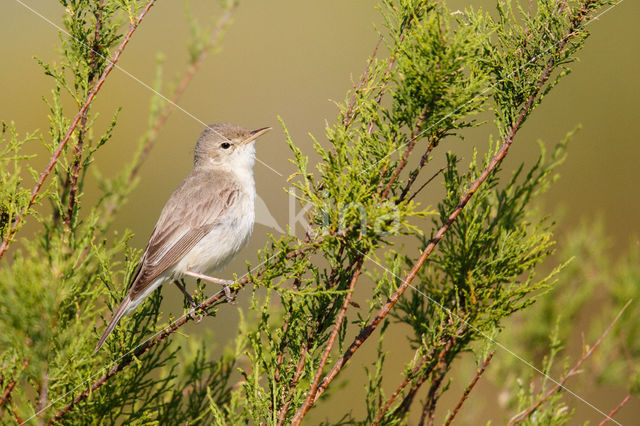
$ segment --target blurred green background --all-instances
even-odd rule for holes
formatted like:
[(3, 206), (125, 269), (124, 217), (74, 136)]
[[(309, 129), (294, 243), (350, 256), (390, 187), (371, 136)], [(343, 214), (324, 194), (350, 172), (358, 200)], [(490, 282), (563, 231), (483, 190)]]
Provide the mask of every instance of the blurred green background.
[[(382, 25), (375, 2), (362, 0), (310, 2), (284, 1), (242, 1), (217, 55), (209, 57), (178, 104), (203, 122), (233, 121), (251, 129), (271, 125), (275, 129), (258, 143), (258, 158), (278, 172), (257, 163), (255, 169), (257, 190), (280, 227), (286, 228), (291, 215), (286, 179), (294, 170), (287, 160), (289, 153), (277, 116), (284, 120), (296, 143), (314, 159), (309, 131), (322, 140), (324, 123), (334, 121), (338, 112), (331, 100), (341, 101), (362, 71), (378, 37), (373, 24)], [(633, 125), (640, 121), (640, 62), (639, 1), (625, 0), (588, 26), (592, 35), (573, 67), (574, 73), (564, 79), (526, 124), (506, 161), (505, 169), (533, 160), (538, 155), (537, 138), (553, 145), (578, 124), (583, 126), (570, 144), (568, 161), (560, 168), (561, 178), (544, 197), (546, 214), (561, 213), (559, 236), (583, 222), (602, 218), (611, 241), (613, 255), (631, 244), (639, 244), (640, 169), (637, 165), (640, 147)], [(52, 88), (52, 80), (46, 77), (32, 56), (55, 62), (58, 30), (15, 0), (3, 0), (0, 6), (0, 90), (0, 120), (15, 122), (20, 134), (37, 128), (47, 134), (47, 107), (41, 99)], [(142, 249), (166, 199), (191, 168), (193, 146), (203, 126), (195, 119), (176, 109), (163, 129), (157, 142), (140, 175), (141, 182), (115, 224), (114, 230), (130, 229), (136, 234), (131, 244)], [(157, 53), (165, 55), (164, 72), (167, 82), (185, 68), (188, 30), (182, 1), (160, 1), (153, 7), (118, 64), (147, 84), (154, 82)], [(103, 129), (116, 106), (124, 106), (112, 140), (97, 156), (98, 167), (103, 174), (112, 175), (129, 159), (138, 138), (145, 129), (151, 92), (120, 71), (113, 71), (94, 105), (102, 114), (97, 126)], [(245, 261), (255, 263), (255, 254), (273, 228), (257, 225), (250, 243), (223, 273), (225, 277), (246, 271)], [(233, 335), (237, 317), (233, 308), (223, 307), (219, 316), (206, 324), (213, 329), (220, 346)], [(624, 397), (624, 390), (593, 390), (584, 397), (607, 411)], [(212, 25), (220, 9), (215, 1), (191, 1), (190, 8), (200, 22)], [(55, 23), (60, 24), (63, 10), (57, 2), (24, 2)], [(402, 336), (387, 336), (393, 343), (392, 361), (399, 366), (411, 356)], [(494, 1), (458, 0), (447, 2), (451, 10), (472, 6), (493, 10)], [(495, 393), (489, 392), (482, 417), (500, 424), (503, 417), (496, 413)], [(601, 420), (591, 409), (574, 400), (569, 402), (578, 410), (575, 420)], [(619, 419), (632, 424), (640, 410), (637, 399), (622, 410)], [(339, 413), (350, 407), (360, 413), (362, 401), (341, 397), (334, 403)], [(364, 376), (362, 368), (352, 368), (352, 395), (359, 395)], [(486, 147), (487, 133), (470, 133), (463, 145)], [(364, 363), (373, 358), (373, 344), (359, 355), (351, 362)], [(98, 197), (95, 185), (89, 184), (86, 202)], [(178, 292), (171, 288), (163, 291), (178, 306)], [(316, 409), (308, 419), (312, 422), (325, 418), (326, 414)], [(476, 423), (471, 419), (460, 416), (461, 423)], [(429, 204), (431, 192), (426, 192), (423, 201)], [(43, 164), (48, 158), (41, 156), (34, 163)], [(495, 356), (510, 356), (500, 350)], [(482, 384), (487, 391), (494, 389), (488, 384)]]

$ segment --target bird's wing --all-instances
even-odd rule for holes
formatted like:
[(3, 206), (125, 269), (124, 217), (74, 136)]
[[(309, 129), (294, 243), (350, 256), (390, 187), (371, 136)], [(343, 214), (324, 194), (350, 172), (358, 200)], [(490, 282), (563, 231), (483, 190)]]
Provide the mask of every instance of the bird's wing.
[(219, 222), (225, 211), (235, 203), (238, 197), (239, 189), (238, 185), (226, 175), (212, 174), (194, 172), (186, 178), (169, 199), (162, 211), (142, 257), (139, 268), (133, 281), (128, 295), (133, 299), (139, 294), (161, 274), (176, 263), (204, 237)]

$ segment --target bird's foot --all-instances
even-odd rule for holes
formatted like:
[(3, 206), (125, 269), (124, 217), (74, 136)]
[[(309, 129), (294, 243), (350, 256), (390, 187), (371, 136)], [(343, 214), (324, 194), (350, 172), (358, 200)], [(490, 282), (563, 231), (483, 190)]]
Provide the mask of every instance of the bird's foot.
[(205, 316), (205, 314), (204, 313), (196, 314), (197, 307), (192, 307), (188, 314), (191, 319), (196, 323), (200, 323), (203, 319)]
[(222, 284), (224, 293), (228, 304), (236, 304), (235, 299), (237, 294), (237, 290), (232, 290), (231, 287), (235, 282), (236, 281), (229, 280), (227, 284)]

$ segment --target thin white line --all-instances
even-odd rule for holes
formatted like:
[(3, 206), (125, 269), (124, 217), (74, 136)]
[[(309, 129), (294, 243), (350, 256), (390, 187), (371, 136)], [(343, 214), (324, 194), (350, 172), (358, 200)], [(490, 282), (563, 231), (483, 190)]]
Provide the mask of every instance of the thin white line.
[[(556, 380), (539, 369), (521, 356), (511, 350), (504, 345), (465, 320), (461, 317), (420, 290), (411, 284), (407, 285), (426, 299), (459, 320), (478, 333), (483, 337), (499, 347), (529, 367), (555, 384), (571, 395), (590, 407), (610, 420), (620, 425), (620, 423), (573, 391), (560, 383)], [(384, 266), (368, 255), (357, 249), (357, 251), (379, 267), (401, 281), (405, 281), (402, 278), (395, 274)]]
[[(501, 343), (495, 340), (460, 317), (418, 289), (414, 285), (408, 284), (412, 289), (420, 294), (429, 301), (437, 305), (442, 309), (453, 315), (490, 341), (535, 371), (563, 389), (568, 393), (618, 425), (621, 424), (607, 414), (585, 399), (557, 381), (511, 350)], [(428, 128), (417, 134), (417, 135), (398, 147), (370, 166), (366, 167), (360, 174), (365, 172), (393, 154), (403, 147), (409, 144), (431, 129), (439, 124), (467, 105), (475, 101), (488, 91), (494, 88), (496, 85), (488, 87), (475, 97), (452, 112)], [(581, 28), (584, 28), (610, 11), (621, 4), (624, 0), (619, 1), (586, 22)], [(361, 253), (369, 260), (402, 281), (402, 279), (382, 265), (377, 262), (368, 255)], [(509, 75), (510, 76), (530, 65), (533, 61), (537, 60), (540, 55), (538, 55)], [(559, 44), (557, 43), (542, 53), (544, 54)]]
[[(45, 411), (53, 405), (86, 384), (91, 384), (95, 378), (101, 375), (103, 371), (108, 371), (120, 362), (124, 358), (135, 352), (138, 349), (164, 332), (171, 324), (168, 326), (163, 328), (134, 347), (107, 366), (101, 368), (87, 379), (81, 382), (73, 388), (50, 403), (25, 420), (24, 423), (26, 423)], [(279, 255), (283, 251), (279, 251), (267, 259), (249, 270), (249, 271), (237, 279), (236, 281), (238, 281), (250, 274), (275, 257)], [(225, 292), (221, 289), (220, 291), (204, 300), (207, 300)], [(179, 321), (189, 315), (190, 315), (190, 312), (184, 314), (173, 322)]]
[[(570, 394), (615, 423), (621, 424), (574, 392), (543, 372), (523, 358), (469, 323), (409, 283), (410, 287), (431, 302), (453, 315), (483, 336), (519, 360), (563, 389)], [(115, 67), (192, 118), (207, 127), (207, 124), (154, 89), (115, 63)], [(361, 172), (362, 173), (375, 165), (420, 136), (470, 103), (476, 100), (489, 90), (495, 87), (495, 85), (487, 88), (478, 95), (433, 125), (423, 131), (378, 161)], [(26, 423), (68, 395), (95, 378), (103, 371), (108, 371), (108, 367), (103, 367), (88, 380), (81, 383), (25, 420)], [(118, 363), (124, 358), (163, 332), (165, 328), (151, 336), (109, 365), (109, 369)], [(19, 0), (15, 0), (20, 4), (71, 38), (71, 35), (41, 14)], [(583, 28), (622, 3), (625, 0), (621, 0), (584, 24)], [(402, 279), (367, 255), (361, 252), (368, 259), (397, 278)], [(243, 278), (279, 254), (279, 252), (253, 268), (239, 279)], [(279, 175), (284, 176), (262, 161), (257, 159), (261, 163)], [(518, 71), (529, 65), (537, 56), (519, 68)], [(111, 60), (94, 51), (104, 59), (111, 62)], [(177, 320), (186, 317), (186, 313)], [(220, 291), (213, 296), (224, 293)]]
[[(477, 100), (487, 92), (495, 88), (497, 84), (495, 84), (486, 88), (473, 98), (460, 106), (437, 122), (420, 132), (414, 137), (405, 142), (372, 164), (364, 168), (359, 174), (360, 175), (379, 164), (382, 161), (388, 158), (402, 148), (408, 145), (412, 142), (420, 138), (424, 134), (445, 120), (449, 118), (454, 114), (471, 103)], [(532, 64), (535, 61), (542, 55), (546, 53), (553, 48), (557, 47), (560, 42), (558, 42), (539, 54), (533, 57), (531, 60), (524, 64), (507, 76), (508, 78)], [(584, 28), (614, 8), (621, 4), (624, 0), (619, 0), (619, 1), (586, 22), (581, 28)]]
[[(113, 66), (135, 81), (181, 111), (185, 114), (206, 127), (209, 125), (164, 95), (162, 94), (134, 75), (126, 70), (117, 63)], [(106, 57), (93, 49), (92, 47), (74, 37), (65, 30), (43, 15), (25, 3), (21, 0), (14, 0), (30, 11), (54, 27), (58, 30), (86, 47), (106, 61), (113, 63), (110, 58)], [(256, 157), (257, 161), (262, 164), (275, 173), (282, 177), (284, 175)], [(209, 127), (211, 130), (224, 139), (228, 139), (213, 128)]]
[[(107, 367), (103, 367), (93, 374), (89, 379), (82, 382), (25, 420), (25, 424), (71, 393), (100, 375), (103, 371), (107, 371), (127, 356), (134, 352), (139, 348), (165, 331), (166, 327), (159, 331), (148, 338), (113, 362)], [(209, 127), (206, 123), (144, 82), (123, 68), (118, 63), (113, 66), (118, 69), (141, 85), (154, 93), (184, 113), (204, 126)], [(104, 56), (70, 34), (65, 30), (31, 7), (20, 0), (15, 0), (21, 5), (37, 16), (74, 40), (88, 48), (103, 59), (113, 64), (110, 58)], [(242, 279), (273, 258), (280, 254), (280, 251), (266, 260), (252, 268), (251, 270), (240, 277)], [(256, 156), (256, 160), (278, 175), (283, 176), (282, 174), (258, 158)], [(226, 137), (218, 132), (214, 128), (209, 128), (221, 137), (227, 139)], [(177, 319), (177, 322), (189, 314), (185, 314)], [(220, 291), (210, 297), (214, 297), (224, 292)]]

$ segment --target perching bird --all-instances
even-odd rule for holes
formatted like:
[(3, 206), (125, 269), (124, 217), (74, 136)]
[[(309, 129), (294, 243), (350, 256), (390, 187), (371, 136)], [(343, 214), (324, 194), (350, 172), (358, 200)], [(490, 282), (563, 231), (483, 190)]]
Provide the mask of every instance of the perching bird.
[[(165, 281), (174, 281), (192, 303), (192, 299), (177, 280), (186, 275), (197, 276), (210, 273), (220, 269), (227, 264), (248, 241), (254, 224), (255, 184), (253, 174), (255, 155), (255, 140), (270, 130), (270, 126), (249, 132), (236, 124), (223, 123), (207, 126), (198, 140), (194, 152), (194, 168), (167, 201), (152, 233), (126, 297), (116, 311), (96, 347), (97, 352), (123, 316), (131, 312), (143, 302), (145, 298)], [(216, 280), (224, 285), (232, 283)]]

